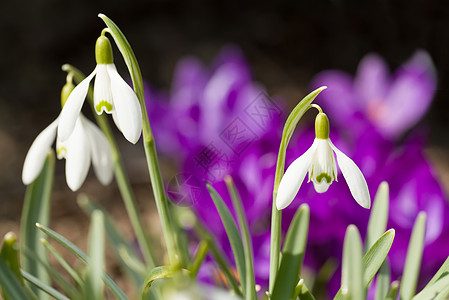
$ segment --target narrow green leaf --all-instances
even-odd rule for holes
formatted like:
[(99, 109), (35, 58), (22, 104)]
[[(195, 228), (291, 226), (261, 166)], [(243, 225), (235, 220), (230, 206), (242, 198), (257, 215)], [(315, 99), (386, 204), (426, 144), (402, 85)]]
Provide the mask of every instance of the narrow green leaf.
[[(71, 242), (61, 235), (44, 225), (37, 223), (36, 226), (42, 231), (53, 239), (68, 250), (83, 262), (87, 264), (89, 259), (87, 255)], [(102, 279), (103, 277), (103, 282), (107, 285), (114, 295), (120, 300), (128, 300), (127, 296), (123, 292), (111, 278), (111, 277), (103, 271)]]
[(202, 239), (198, 245), (196, 254), (189, 268), (192, 277), (194, 278), (197, 276), (199, 269), (201, 265), (205, 259), (210, 249), (209, 243)]
[(144, 281), (144, 289), (142, 290), (146, 291), (149, 290), (154, 281), (160, 279), (169, 278), (173, 276), (173, 268), (169, 266), (160, 266), (152, 269), (147, 276)]
[(273, 290), (275, 279), (279, 268), (280, 256), (281, 232), (281, 225), (282, 213), (277, 209), (275, 201), (281, 179), (284, 174), (286, 150), (292, 135), (299, 121), (308, 109), (317, 96), (327, 87), (323, 86), (311, 92), (300, 101), (292, 111), (288, 117), (284, 126), (280, 145), (277, 160), (273, 192), (271, 227), (270, 258), (269, 290), (270, 294)]
[[(394, 239), (395, 233), (394, 229), (390, 229), (382, 235), (364, 256), (362, 260), (363, 268), (363, 282), (364, 288), (367, 288), (369, 284), (381, 266), (385, 259), (390, 249)], [(338, 300), (342, 299), (342, 293), (341, 288), (333, 299)]]
[(299, 296), (299, 299), (304, 300), (315, 300), (315, 298), (312, 293), (311, 293), (303, 280), (302, 278), (295, 289), (295, 293), (293, 299), (297, 299)]
[[(68, 296), (71, 299), (82, 299), (81, 293), (73, 286), (67, 282), (67, 281), (62, 275), (58, 269), (52, 266), (47, 263), (45, 263), (38, 258), (35, 253), (29, 251), (25, 251), (25, 255), (31, 259), (34, 259), (39, 262), (39, 264), (43, 266), (50, 276), (61, 288)], [(79, 286), (83, 286), (85, 284), (80, 281), (80, 283), (77, 282)], [(48, 245), (50, 244), (46, 241), (45, 241)], [(53, 248), (54, 252), (56, 250)], [(41, 241), (42, 242), (43, 238)]]
[(0, 286), (2, 290), (2, 293), (5, 299), (6, 300), (14, 300), (19, 299), (23, 300), (30, 299), (25, 289), (21, 284), (18, 278), (14, 272), (10, 269), (5, 261), (0, 256)]
[[(49, 152), (41, 172), (37, 179), (27, 187), (21, 219), (20, 235), (21, 239), (21, 253), (24, 249), (28, 249), (33, 252), (43, 261), (47, 261), (46, 251), (39, 241), (44, 235), (36, 229), (34, 225), (37, 222), (45, 225), (49, 224), (51, 190), (53, 183), (55, 158), (53, 152)], [(50, 279), (45, 269), (35, 261), (21, 254), (21, 264), (22, 268), (46, 284), (50, 284)], [(40, 299), (49, 299), (48, 295), (32, 285), (28, 286), (38, 295)]]
[(357, 227), (350, 225), (346, 231), (343, 248), (341, 288), (343, 299), (360, 300), (364, 297), (363, 280), (362, 247), (361, 239)]
[(426, 223), (426, 212), (420, 212), (415, 222), (408, 247), (406, 259), (403, 274), (401, 281), (400, 288), (400, 296), (401, 300), (409, 300), (414, 296), (419, 274), (422, 256)]
[[(207, 183), (207, 187), (210, 194), (219, 213), (221, 219), (223, 223), (230, 242), (236, 264), (237, 269), (242, 286), (245, 287), (246, 285), (246, 280), (245, 257), (244, 253), (242, 240), (236, 224), (228, 208), (224, 202), (221, 197), (211, 185)], [(244, 289), (244, 296), (246, 296)]]
[(282, 258), (275, 282), (272, 294), (272, 299), (292, 299), (298, 282), (304, 256), (308, 233), (309, 219), (310, 212), (308, 204), (302, 204), (296, 213), (291, 223), (286, 236), (282, 253)]
[[(103, 212), (104, 218), (104, 225), (107, 237), (112, 246), (113, 251), (115, 252), (121, 263), (125, 271), (136, 284), (138, 286), (142, 286), (146, 273), (144, 264), (135, 251), (129, 244), (125, 238), (120, 234), (118, 229), (105, 209), (98, 204), (93, 202), (87, 195), (82, 194), (77, 197), (78, 204), (87, 215), (91, 216), (94, 210), (98, 210)], [(132, 262), (132, 266), (128, 264)], [(134, 266), (140, 266), (137, 268)]]
[(428, 283), (425, 288), (432, 285), (443, 276), (446, 274), (449, 274), (449, 256), (442, 265), (437, 272)]
[(12, 232), (8, 232), (4, 237), (0, 253), (0, 256), (5, 262), (9, 268), (17, 277), (21, 283), (23, 283), (23, 279), (20, 273), (19, 256), (17, 241), (17, 236)]
[(390, 286), (390, 289), (386, 298), (384, 299), (387, 300), (396, 300), (399, 288), (399, 282), (395, 280), (395, 281), (392, 282)]
[(439, 298), (442, 299), (446, 299), (446, 297), (449, 293), (449, 274), (446, 274), (442, 276), (433, 284), (423, 289), (423, 290), (411, 299), (416, 300), (422, 300), (435, 299)]
[(23, 270), (22, 269), (21, 274), (28, 282), (29, 282), (50, 296), (58, 300), (69, 300), (69, 298), (59, 292), (52, 287), (39, 280), (39, 279), (34, 276)]
[(85, 291), (86, 299), (101, 300), (103, 295), (103, 287), (102, 278), (104, 266), (104, 241), (104, 220), (102, 212), (96, 209), (91, 215), (91, 224), (89, 232), (89, 252), (88, 265), (87, 269)]
[(385, 299), (387, 295), (389, 290), (391, 277), (390, 274), (390, 268), (387, 260), (385, 260), (380, 269), (377, 277), (376, 284), (376, 291), (375, 300), (383, 300)]
[(253, 268), (252, 243), (248, 225), (247, 221), (242, 204), (241, 199), (231, 177), (227, 176), (225, 179), (226, 184), (232, 200), (234, 209), (237, 213), (239, 226), (242, 233), (243, 239), (244, 252), (245, 262), (246, 286), (244, 286), (245, 293), (246, 299), (253, 300), (257, 299), (257, 295), (255, 289), (255, 277)]
[(366, 250), (370, 248), (386, 230), (387, 223), (388, 219), (389, 203), (389, 188), (388, 183), (384, 181), (379, 185), (371, 211), (368, 226), (366, 237)]
[(84, 282), (78, 274), (69, 264), (55, 248), (46, 240), (41, 238), (41, 242), (44, 246), (53, 256), (72, 278), (79, 286), (84, 286)]
[(232, 288), (234, 293), (239, 296), (243, 296), (242, 292), (240, 288), (236, 279), (230, 269), (230, 264), (227, 259), (225, 255), (219, 248), (214, 238), (210, 232), (208, 232), (206, 228), (197, 220), (195, 221), (194, 227), (197, 233), (201, 239), (206, 241), (209, 245), (212, 254), (219, 267)]

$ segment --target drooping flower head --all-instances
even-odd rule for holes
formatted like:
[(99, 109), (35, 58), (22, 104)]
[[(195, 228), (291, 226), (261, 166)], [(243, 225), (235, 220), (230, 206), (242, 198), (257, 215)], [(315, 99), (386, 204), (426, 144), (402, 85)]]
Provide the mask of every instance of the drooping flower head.
[(93, 72), (77, 85), (69, 97), (60, 115), (60, 123), (58, 129), (58, 135), (61, 140), (66, 140), (73, 130), (87, 94), (90, 82), (95, 75), (94, 90), (94, 106), (97, 114), (101, 114), (105, 112), (112, 115), (116, 125), (128, 141), (135, 144), (139, 139), (142, 129), (142, 119), (140, 103), (132, 88), (126, 83), (118, 73), (114, 64), (111, 44), (109, 40), (106, 36), (102, 35), (97, 40), (95, 50), (95, 54), (97, 65)]
[[(23, 167), (22, 178), (23, 183), (27, 185), (31, 183), (37, 178), (41, 171), (47, 155), (56, 138), (57, 159), (66, 159), (66, 167), (65, 171), (67, 184), (71, 190), (75, 191), (79, 189), (87, 176), (90, 164), (92, 162), (96, 176), (103, 185), (109, 184), (113, 177), (113, 167), (111, 149), (108, 141), (100, 129), (80, 113), (75, 121), (74, 129), (68, 137), (64, 141), (57, 136), (57, 130), (60, 120), (60, 115), (46, 128), (38, 135), (28, 151)], [(62, 90), (61, 95), (61, 104), (64, 106), (69, 95), (74, 88), (70, 75), (69, 80)]]
[[(370, 197), (366, 181), (361, 171), (353, 161), (333, 145), (329, 137), (329, 121), (325, 113), (320, 112), (317, 116), (315, 122), (315, 129), (316, 137), (311, 147), (290, 165), (282, 178), (279, 186), (276, 201), (276, 205), (279, 210), (284, 209), (292, 202), (299, 190), (307, 172), (309, 173), (308, 182), (312, 181), (316, 192), (321, 193), (326, 192), (334, 180), (337, 181), (337, 161), (346, 180), (353, 197), (363, 208), (370, 208)], [(334, 151), (337, 157), (335, 160)]]

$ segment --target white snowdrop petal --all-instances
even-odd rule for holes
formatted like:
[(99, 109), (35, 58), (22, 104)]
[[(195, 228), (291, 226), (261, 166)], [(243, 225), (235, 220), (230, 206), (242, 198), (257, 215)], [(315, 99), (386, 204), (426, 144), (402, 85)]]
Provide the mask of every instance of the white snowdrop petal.
[(104, 112), (111, 113), (113, 109), (113, 102), (111, 90), (111, 82), (108, 73), (106, 64), (98, 64), (96, 68), (97, 72), (94, 84), (94, 100), (95, 110), (97, 114), (101, 114)]
[(91, 158), (90, 155), (90, 151), (89, 142), (87, 137), (82, 126), (80, 119), (78, 118), (74, 129), (67, 142), (66, 174), (66, 180), (69, 187), (73, 192), (79, 189), (83, 183), (87, 175), (89, 168)]
[(91, 154), (92, 156), (92, 162), (96, 176), (103, 185), (107, 185), (112, 181), (113, 175), (113, 171), (112, 154), (110, 145), (106, 137), (100, 129), (93, 123), (83, 116), (81, 116), (81, 120), (90, 143)]
[(56, 135), (56, 131), (58, 124), (58, 118), (45, 128), (36, 138), (29, 149), (25, 159), (22, 174), (22, 180), (25, 185), (32, 183), (39, 175), (45, 162), (46, 157), (55, 139)]
[(58, 138), (62, 141), (67, 140), (73, 131), (76, 123), (83, 104), (87, 94), (90, 82), (96, 73), (96, 68), (93, 72), (74, 88), (63, 107), (59, 117), (58, 133)]
[(358, 204), (365, 208), (370, 209), (371, 202), (368, 187), (365, 179), (362, 173), (355, 163), (348, 157), (332, 144), (333, 143), (329, 140), (330, 145), (336, 154), (337, 158), (337, 162), (348, 185), (351, 193), (354, 198)]
[(142, 114), (140, 104), (138, 99), (132, 88), (121, 78), (113, 64), (111, 65), (107, 65), (109, 75), (111, 79), (111, 85), (114, 109), (115, 109), (117, 114), (116, 116), (120, 129), (127, 140), (134, 144), (138, 141), (142, 130)]
[(311, 147), (302, 155), (293, 162), (287, 169), (285, 173), (280, 182), (276, 199), (276, 206), (278, 210), (284, 209), (286, 207), (292, 202), (299, 190), (309, 168), (314, 152), (316, 148), (316, 138)]

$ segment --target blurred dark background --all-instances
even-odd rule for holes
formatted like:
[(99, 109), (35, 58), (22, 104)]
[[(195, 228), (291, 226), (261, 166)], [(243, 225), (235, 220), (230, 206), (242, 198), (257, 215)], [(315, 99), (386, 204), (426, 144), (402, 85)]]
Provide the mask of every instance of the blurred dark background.
[[(61, 71), (61, 64), (70, 63), (87, 73), (92, 71), (95, 65), (94, 54), (95, 41), (104, 25), (97, 15), (100, 11), (116, 22), (128, 38), (140, 63), (144, 78), (156, 88), (168, 90), (176, 63), (183, 55), (194, 54), (208, 63), (224, 44), (232, 43), (241, 47), (253, 70), (255, 79), (265, 85), (269, 94), (278, 94), (293, 104), (307, 91), (310, 79), (321, 70), (335, 68), (354, 73), (361, 58), (369, 52), (377, 52), (386, 59), (392, 69), (403, 63), (419, 48), (429, 52), (437, 68), (439, 81), (437, 94), (429, 112), (420, 123), (430, 129), (429, 146), (443, 149), (438, 153), (447, 153), (449, 124), (448, 120), (449, 48), (449, 2), (441, 0), (399, 1), (384, 0), (374, 1), (312, 0), (306, 1), (81, 1), (36, 0), (24, 3), (19, 1), (3, 1), (0, 7), (0, 163), (2, 171), (0, 175), (0, 221), (0, 234), (16, 228), (25, 189), (21, 182), (21, 170), (26, 151), (38, 133), (59, 114), (59, 92), (65, 81), (65, 73)], [(69, 194), (64, 181), (63, 164), (58, 163), (56, 173), (56, 190), (64, 201), (59, 205), (69, 210), (74, 195)], [(116, 59), (117, 68), (123, 72), (125, 68), (121, 59)], [(123, 145), (126, 151), (131, 146)], [(443, 154), (441, 164), (445, 163)]]

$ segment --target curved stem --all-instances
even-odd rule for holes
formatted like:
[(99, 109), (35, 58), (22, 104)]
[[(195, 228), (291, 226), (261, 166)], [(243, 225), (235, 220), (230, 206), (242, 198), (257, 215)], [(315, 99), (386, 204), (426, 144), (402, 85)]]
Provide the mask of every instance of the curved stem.
[(280, 210), (278, 210), (275, 203), (280, 182), (284, 173), (286, 150), (294, 130), (299, 121), (306, 111), (312, 107), (311, 102), (327, 87), (323, 86), (315, 90), (302, 99), (292, 111), (287, 119), (283, 130), (282, 137), (279, 149), (274, 182), (272, 210), (271, 229), (270, 258), (269, 294), (272, 294), (276, 276), (278, 271), (280, 258), (281, 230), (281, 226), (282, 214)]
[(128, 41), (121, 31), (113, 21), (103, 14), (97, 15), (102, 19), (110, 30), (110, 33), (115, 41), (124, 59), (130, 73), (134, 88), (141, 105), (143, 126), (143, 140), (146, 158), (154, 196), (157, 208), (161, 221), (163, 235), (165, 239), (168, 256), (171, 266), (178, 267), (180, 263), (179, 260), (178, 249), (176, 241), (176, 235), (169, 211), (168, 203), (164, 188), (159, 165), (156, 148), (146, 108), (145, 101), (143, 82), (139, 65), (132, 49)]

